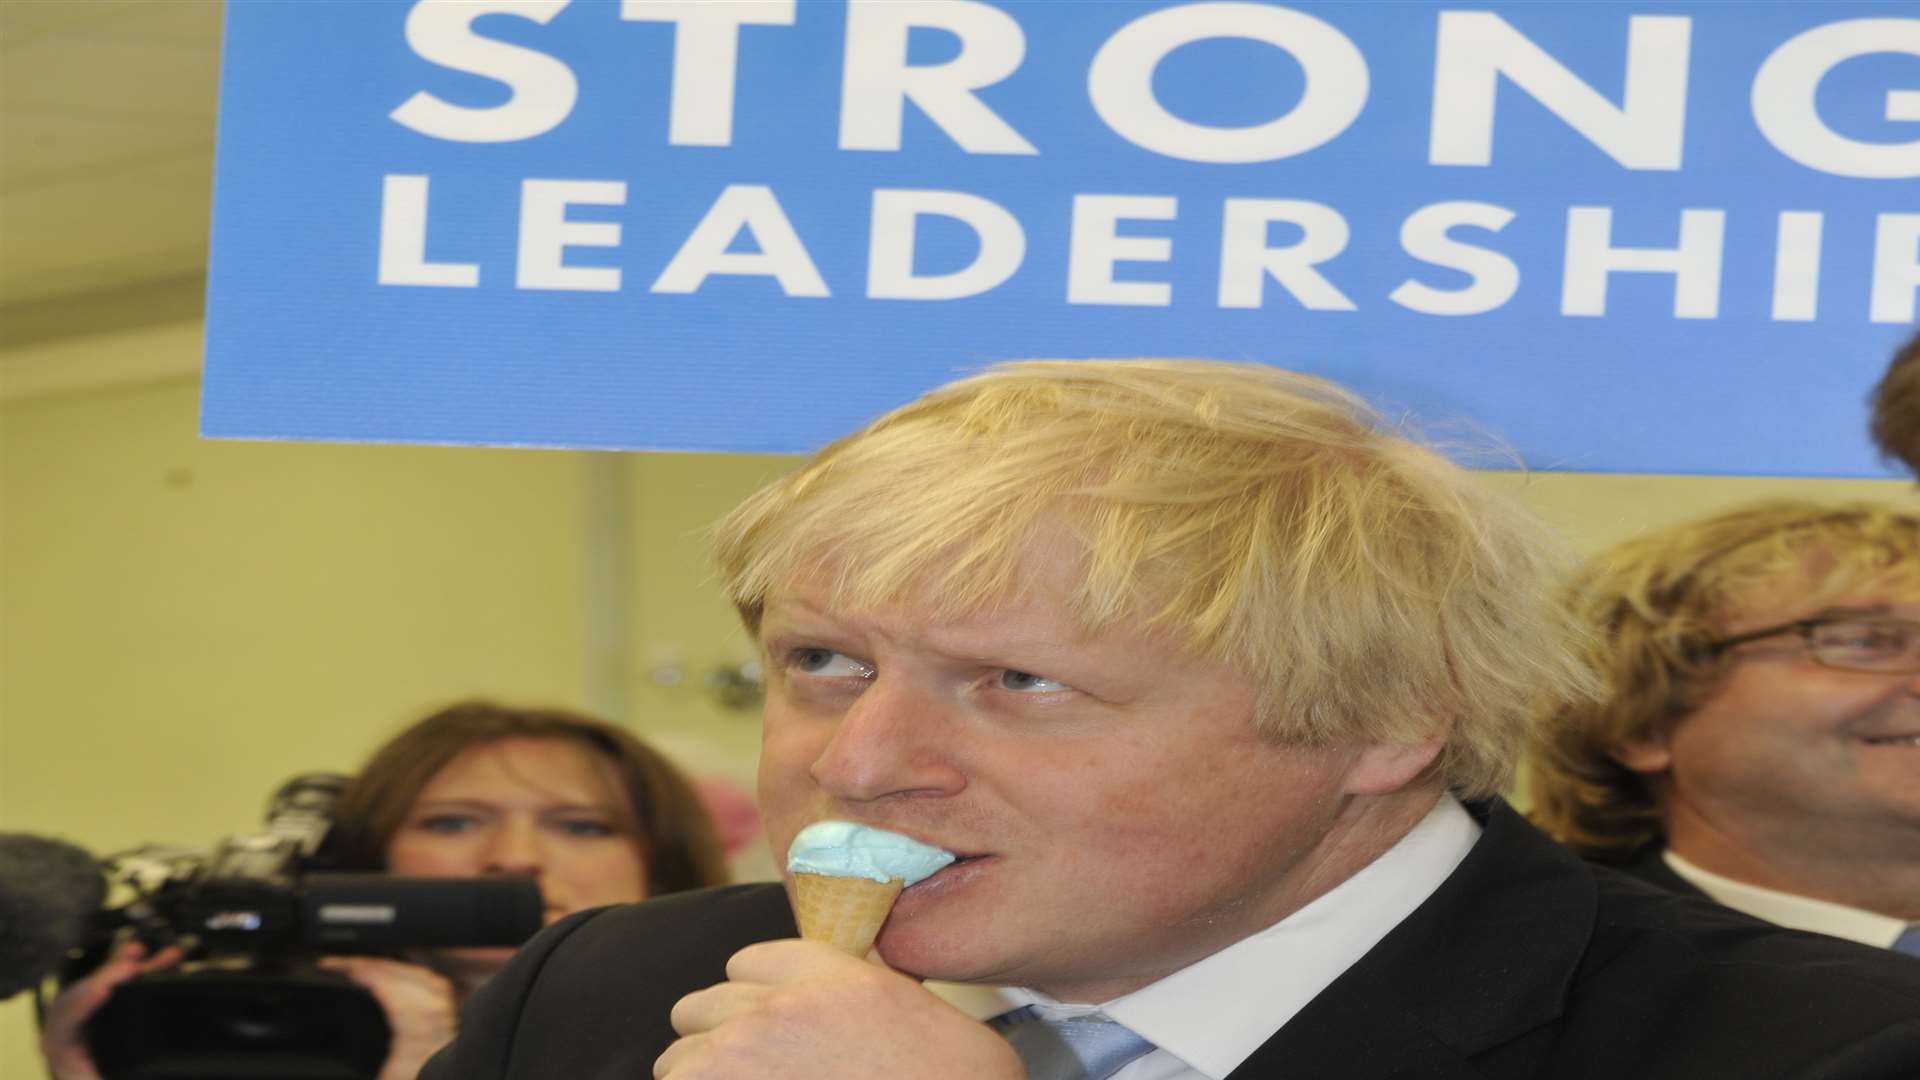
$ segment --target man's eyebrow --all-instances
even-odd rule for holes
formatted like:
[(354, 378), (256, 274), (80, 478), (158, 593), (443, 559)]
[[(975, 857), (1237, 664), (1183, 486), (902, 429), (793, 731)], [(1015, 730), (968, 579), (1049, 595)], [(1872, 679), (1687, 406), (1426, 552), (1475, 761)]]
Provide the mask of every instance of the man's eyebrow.
[(1892, 612), (1894, 605), (1886, 603), (1864, 606), (1833, 606), (1821, 609), (1808, 616), (1807, 620), (1820, 620), (1866, 616), (1886, 615)]
[(761, 630), (764, 635), (768, 626), (787, 628), (799, 627), (805, 630), (810, 630), (838, 625), (838, 620), (831, 614), (803, 601), (795, 599), (786, 599), (778, 604), (769, 604), (762, 611)]

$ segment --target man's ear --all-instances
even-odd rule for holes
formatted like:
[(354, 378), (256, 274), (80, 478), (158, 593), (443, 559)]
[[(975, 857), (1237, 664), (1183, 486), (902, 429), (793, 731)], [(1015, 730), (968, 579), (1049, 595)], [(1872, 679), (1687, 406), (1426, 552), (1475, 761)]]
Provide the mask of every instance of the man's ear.
[(1670, 769), (1673, 756), (1666, 732), (1651, 732), (1642, 736), (1624, 743), (1610, 751), (1609, 756), (1631, 771), (1645, 775), (1664, 773)]
[(1444, 735), (1410, 745), (1369, 744), (1360, 751), (1347, 775), (1343, 792), (1355, 795), (1381, 795), (1394, 793), (1406, 787), (1429, 771), (1446, 741)]

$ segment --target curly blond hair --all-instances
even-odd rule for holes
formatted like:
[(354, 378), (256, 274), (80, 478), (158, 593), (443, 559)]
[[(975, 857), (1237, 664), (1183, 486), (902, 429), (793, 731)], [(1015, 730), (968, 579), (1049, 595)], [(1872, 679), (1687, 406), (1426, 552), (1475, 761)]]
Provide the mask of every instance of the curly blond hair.
[(1557, 539), (1514, 501), (1440, 455), (1393, 431), (1361, 400), (1330, 382), (1264, 365), (1191, 360), (1020, 361), (945, 386), (823, 449), (800, 469), (759, 491), (715, 528), (715, 557), (728, 594), (753, 633), (769, 594), (805, 575), (820, 575), (848, 608), (910, 601), (934, 618), (981, 609), (1014, 592), (1021, 558), (1042, 531), (1063, 531), (1080, 542), (1084, 566), (1072, 613), (1088, 634), (1116, 624), (1166, 631), (1196, 654), (1232, 664), (1261, 686), (1257, 723), (1272, 738), (1309, 743), (1357, 740), (1409, 745), (1446, 734), (1438, 769), (1453, 790), (1473, 798), (1505, 785), (1540, 701), (1592, 693), (1592, 679), (1579, 658), (1578, 627), (1555, 600), (1562, 566)]
[(1621, 858), (1662, 834), (1659, 803), (1647, 780), (1613, 757), (1627, 745), (1660, 736), (1715, 693), (1731, 661), (1711, 648), (1732, 621), (1784, 603), (1812, 606), (1863, 588), (1920, 589), (1920, 517), (1873, 502), (1828, 503), (1788, 498), (1754, 503), (1672, 526), (1623, 543), (1593, 558), (1576, 576), (1569, 591), (1570, 609), (1595, 631), (1590, 660), (1607, 686), (1602, 699), (1568, 703), (1544, 716), (1522, 771), (1534, 821), (1556, 837), (1590, 856)]

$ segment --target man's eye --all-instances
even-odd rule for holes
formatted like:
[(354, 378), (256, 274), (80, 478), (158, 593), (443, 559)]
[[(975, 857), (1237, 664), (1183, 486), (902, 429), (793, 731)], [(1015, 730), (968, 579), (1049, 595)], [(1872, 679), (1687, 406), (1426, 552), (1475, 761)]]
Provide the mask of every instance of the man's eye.
[(792, 650), (789, 654), (789, 667), (808, 674), (830, 677), (845, 677), (866, 678), (872, 676), (872, 668), (867, 664), (830, 649), (815, 647), (803, 647)]
[(1040, 693), (1068, 689), (1064, 683), (1026, 672), (1010, 669), (1001, 671), (998, 682), (1001, 688), (1012, 691)]
[(1892, 652), (1904, 650), (1908, 646), (1909, 633), (1907, 627), (1897, 624), (1866, 624), (1837, 624), (1831, 627), (1825, 642), (1828, 646), (1862, 652)]

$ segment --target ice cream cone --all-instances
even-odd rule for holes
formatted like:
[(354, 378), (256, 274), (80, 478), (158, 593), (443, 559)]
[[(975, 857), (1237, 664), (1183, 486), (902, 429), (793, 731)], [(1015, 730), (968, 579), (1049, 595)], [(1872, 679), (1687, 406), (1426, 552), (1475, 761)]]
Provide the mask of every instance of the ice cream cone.
[(795, 873), (794, 878), (794, 907), (802, 939), (823, 942), (851, 955), (865, 958), (905, 884), (898, 879), (881, 882), (861, 877)]

